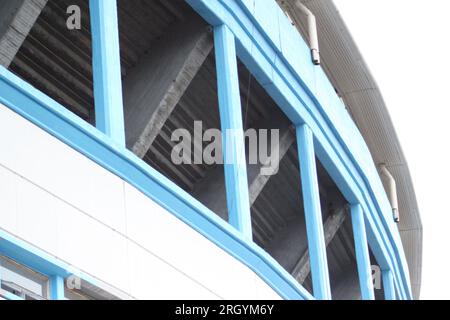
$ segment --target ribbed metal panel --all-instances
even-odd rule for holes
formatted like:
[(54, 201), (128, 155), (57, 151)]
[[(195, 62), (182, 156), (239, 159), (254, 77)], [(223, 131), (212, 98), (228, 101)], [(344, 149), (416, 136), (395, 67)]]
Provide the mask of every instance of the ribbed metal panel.
[(413, 273), (411, 273), (411, 285), (414, 292), (420, 292), (421, 281), (422, 261), (422, 239), (423, 233), (421, 229), (414, 229), (412, 230), (405, 230), (401, 231), (400, 235), (404, 246), (406, 256), (409, 266), (416, 266), (417, 270)]

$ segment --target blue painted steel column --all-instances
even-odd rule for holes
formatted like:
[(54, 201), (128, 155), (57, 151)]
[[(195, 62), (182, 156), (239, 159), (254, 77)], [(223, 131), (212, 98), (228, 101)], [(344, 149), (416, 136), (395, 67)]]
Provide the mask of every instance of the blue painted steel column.
[(50, 295), (52, 300), (65, 300), (64, 287), (64, 278), (60, 276), (52, 276), (50, 280)]
[(125, 138), (122, 91), (120, 53), (117, 11), (117, 2), (114, 0), (90, 0), (89, 4), (90, 8), (92, 40), (92, 48), (93, 71), (94, 89), (95, 107), (96, 127), (110, 137), (121, 146), (125, 146)]
[(359, 277), (359, 280), (362, 298), (364, 300), (375, 300), (374, 290), (369, 252), (363, 211), (360, 205), (351, 205), (351, 214), (354, 238), (356, 258)]
[(229, 223), (242, 233), (247, 239), (252, 239), (252, 234), (248, 187), (245, 152), (245, 146), (239, 88), (235, 42), (234, 36), (230, 29), (225, 25), (221, 25), (214, 28), (214, 37), (216, 60), (219, 104), (221, 125), (226, 189), (229, 219)]
[[(395, 297), (398, 300), (407, 300), (409, 299), (405, 286), (401, 283), (398, 282), (397, 279), (394, 278)], [(394, 275), (394, 272), (391, 273)]]
[(384, 290), (385, 300), (395, 300), (396, 298), (394, 280), (392, 272), (389, 270), (383, 270), (382, 272), (383, 286)]
[(331, 294), (325, 242), (319, 194), (313, 136), (311, 129), (305, 124), (296, 127), (298, 151), (305, 215), (311, 270), (313, 285), (314, 296), (318, 299), (326, 300), (331, 299)]

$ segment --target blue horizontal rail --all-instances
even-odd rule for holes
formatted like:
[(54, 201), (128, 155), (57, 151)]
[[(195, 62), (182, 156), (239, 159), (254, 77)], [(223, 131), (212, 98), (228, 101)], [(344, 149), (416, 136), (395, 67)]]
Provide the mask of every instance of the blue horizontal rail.
[[(96, 279), (85, 273), (24, 241), (0, 229), (0, 254), (9, 258), (29, 268), (46, 276), (50, 279), (50, 299), (61, 300), (64, 298), (64, 279), (70, 276), (75, 276), (84, 281), (98, 287), (100, 284)], [(24, 300), (13, 294), (3, 290), (0, 295), (9, 300)]]
[(24, 299), (10, 292), (3, 290), (1, 290), (0, 293), (0, 297), (6, 300), (15, 300), (19, 301), (24, 300)]
[(275, 290), (283, 299), (314, 299), (302, 286), (267, 253), (240, 233), (179, 187), (124, 147), (117, 144), (109, 137), (80, 118), (46, 95), (19, 78), (3, 67), (0, 67), (0, 103), (8, 107), (22, 116), (92, 160), (129, 183), (224, 250), (250, 268)]

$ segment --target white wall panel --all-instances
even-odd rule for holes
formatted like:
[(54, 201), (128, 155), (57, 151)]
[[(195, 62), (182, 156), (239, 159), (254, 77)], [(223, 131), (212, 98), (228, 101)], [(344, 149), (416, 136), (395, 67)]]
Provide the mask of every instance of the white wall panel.
[(131, 186), (125, 185), (128, 237), (136, 241), (148, 250), (177, 268), (182, 270), (226, 299), (237, 298), (238, 294), (241, 298), (256, 299), (255, 286), (253, 282), (254, 273), (241, 263), (190, 227), (185, 224), (162, 208), (156, 205), (153, 201)]
[(7, 229), (14, 233), (18, 232), (17, 231), (17, 176), (8, 170), (1, 166), (0, 167), (0, 227)]
[(41, 248), (46, 248), (48, 252), (56, 253), (57, 247), (57, 234), (56, 232), (58, 223), (57, 219), (58, 215), (56, 208), (58, 201), (54, 196), (18, 176), (17, 201), (17, 217), (18, 235), (33, 244)]
[(219, 299), (221, 298), (203, 286), (189, 278), (158, 258), (150, 254), (135, 244), (130, 243), (129, 248), (129, 272), (131, 279), (131, 294), (139, 299)]
[(0, 149), (9, 151), (0, 153), (0, 228), (22, 239), (60, 259), (80, 270), (136, 298), (211, 299), (234, 299), (279, 298), (276, 293), (247, 267), (124, 181), (0, 104)]
[(0, 129), (2, 133), (1, 142), (7, 152), (0, 153), (0, 163), (22, 176), (59, 197), (109, 226), (123, 233), (125, 232), (125, 217), (123, 199), (123, 181), (105, 169), (99, 166), (89, 159), (10, 110), (2, 106), (0, 110)]
[(256, 299), (259, 300), (280, 300), (282, 299), (268, 284), (263, 281), (257, 276), (255, 274), (256, 290)]
[(114, 286), (126, 292), (129, 290), (129, 276), (127, 270), (127, 240), (121, 235), (110, 228), (96, 221), (75, 209), (63, 203), (59, 203), (58, 216), (58, 245), (57, 256), (81, 269)]

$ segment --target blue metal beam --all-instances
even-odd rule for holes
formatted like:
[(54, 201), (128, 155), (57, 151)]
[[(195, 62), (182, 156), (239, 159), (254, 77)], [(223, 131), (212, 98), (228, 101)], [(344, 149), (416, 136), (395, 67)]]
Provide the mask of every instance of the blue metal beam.
[(214, 27), (214, 37), (216, 61), (219, 103), (222, 137), (225, 177), (229, 223), (242, 233), (248, 239), (252, 239), (252, 232), (249, 200), (244, 137), (242, 119), (242, 112), (240, 100), (238, 72), (237, 69), (237, 61), (234, 35), (228, 27), (224, 25)]
[(58, 275), (55, 275), (51, 277), (50, 282), (50, 295), (52, 300), (65, 300), (64, 287), (65, 289), (64, 282), (64, 278)]
[(385, 300), (396, 300), (395, 288), (394, 284), (394, 280), (392, 272), (389, 270), (384, 270), (382, 271), (383, 289), (384, 287)]
[(119, 43), (117, 9), (117, 2), (113, 0), (89, 0), (91, 23), (93, 72), (96, 127), (107, 135), (117, 144), (121, 146), (125, 146), (125, 138), (121, 74), (120, 49)]
[[(270, 30), (274, 28), (270, 22), (259, 19), (257, 7), (265, 5), (256, 1), (228, 0), (185, 0), (211, 25), (227, 24), (235, 35), (238, 55), (241, 60), (295, 125), (307, 123), (313, 132), (315, 139), (316, 154), (350, 203), (360, 203), (366, 214), (367, 234), (373, 253), (382, 269), (392, 269), (396, 281), (407, 298), (411, 298), (410, 280), (407, 271), (407, 262), (401, 244), (400, 238), (393, 222), (382, 212), (388, 212), (389, 204), (385, 196), (385, 192), (371, 163), (367, 147), (351, 118), (345, 114), (345, 109), (323, 71), (312, 64), (310, 59), (297, 59), (303, 53), (308, 54), (307, 45), (276, 4), (270, 12), (278, 11), (279, 34), (281, 42), (281, 47), (276, 46), (278, 42)], [(268, 12), (264, 8), (258, 12)]]
[(364, 300), (375, 300), (374, 292), (374, 288), (372, 279), (370, 259), (367, 240), (366, 230), (365, 226), (363, 210), (359, 204), (351, 206), (351, 214), (355, 247), (356, 258), (359, 277), (360, 286), (362, 298)]
[(319, 194), (318, 182), (315, 158), (313, 135), (311, 129), (305, 124), (297, 126), (296, 130), (301, 179), (308, 241), (314, 296), (318, 299), (327, 300), (331, 299), (331, 294), (325, 242)]
[[(114, 147), (104, 134), (59, 104), (0, 65), (0, 103), (6, 106), (43, 130), (79, 152), (95, 163), (108, 170), (133, 186), (189, 226), (252, 270), (267, 283), (284, 299), (314, 299), (311, 295), (283, 268), (265, 251), (256, 244), (245, 239), (241, 233), (167, 178), (124, 147)], [(21, 262), (28, 261), (27, 266), (47, 275), (57, 274), (66, 277), (73, 274), (94, 285), (99, 286), (94, 278), (81, 272), (23, 241), (12, 236), (0, 229), (0, 253)]]
[(7, 300), (16, 301), (23, 301), (24, 299), (11, 293), (7, 291), (3, 290), (2, 292), (2, 296)]

